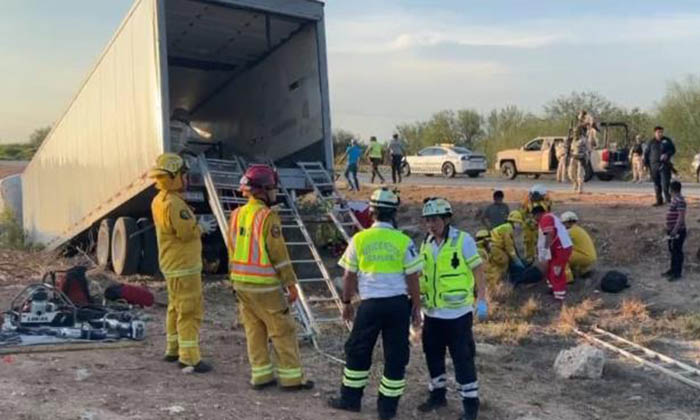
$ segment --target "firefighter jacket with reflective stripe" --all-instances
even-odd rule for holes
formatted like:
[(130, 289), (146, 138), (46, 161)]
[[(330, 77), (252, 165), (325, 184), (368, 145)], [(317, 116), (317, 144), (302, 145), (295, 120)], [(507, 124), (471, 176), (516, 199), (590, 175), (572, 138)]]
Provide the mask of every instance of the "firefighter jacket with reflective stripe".
[(359, 271), (365, 273), (385, 274), (404, 273), (404, 261), (406, 253), (411, 243), (411, 239), (406, 235), (398, 230), (380, 227), (372, 227), (372, 228), (361, 231), (354, 235), (353, 240), (357, 249), (358, 267)]
[[(460, 232), (458, 236), (445, 239), (445, 243), (439, 249), (436, 259), (431, 245), (425, 240), (421, 246), (420, 253), (424, 263), (424, 267), (420, 281), (420, 290), (424, 308), (459, 308), (472, 305), (474, 298), (474, 276), (469, 264), (464, 258), (462, 251), (466, 233)], [(479, 259), (478, 253), (474, 258)]]
[(296, 277), (292, 268), (290, 258), (282, 235), (280, 218), (277, 213), (271, 210), (263, 201), (251, 197), (247, 204), (234, 210), (231, 215), (228, 239), (230, 277), (231, 281), (256, 285), (282, 285), (287, 286), (296, 282)]
[(537, 206), (540, 206), (544, 208), (545, 212), (550, 212), (552, 207), (552, 203), (551, 199), (546, 195), (543, 200), (533, 201), (528, 197), (524, 201), (520, 211), (523, 217), (526, 227), (533, 229), (537, 229), (537, 223), (532, 214), (532, 210)]
[[(160, 270), (166, 279), (201, 274), (202, 266), (201, 256), (202, 252), (201, 232), (194, 214), (187, 204), (177, 192), (166, 189), (161, 189), (152, 202), (151, 207), (158, 244)], [(156, 186), (161, 187), (160, 182)]]
[(517, 256), (513, 234), (513, 226), (508, 222), (498, 226), (491, 231), (490, 242), (491, 240), (491, 248), (498, 248), (507, 254), (510, 258), (515, 259)]

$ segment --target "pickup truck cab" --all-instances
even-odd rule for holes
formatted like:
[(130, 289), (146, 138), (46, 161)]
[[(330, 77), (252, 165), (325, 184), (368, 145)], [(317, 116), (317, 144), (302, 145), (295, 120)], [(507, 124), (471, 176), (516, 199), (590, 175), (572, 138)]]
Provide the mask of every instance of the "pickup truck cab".
[[(556, 145), (560, 142), (565, 142), (567, 136), (541, 136), (527, 142), (520, 149), (507, 149), (497, 153), (495, 167), (505, 178), (514, 179), (518, 174), (532, 175), (551, 174), (555, 173), (558, 165), (558, 160), (556, 156)], [(601, 131), (598, 135), (598, 144), (592, 149), (590, 163), (586, 168), (585, 180), (589, 181), (595, 174), (600, 180), (608, 181), (623, 173), (629, 169), (628, 151), (626, 147), (629, 143), (629, 131), (625, 123), (611, 123), (603, 122), (599, 124)]]

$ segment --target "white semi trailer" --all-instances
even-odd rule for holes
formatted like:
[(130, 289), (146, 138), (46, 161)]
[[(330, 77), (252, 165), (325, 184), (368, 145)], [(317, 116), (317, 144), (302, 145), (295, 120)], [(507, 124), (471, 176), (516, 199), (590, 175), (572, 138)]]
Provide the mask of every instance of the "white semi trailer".
[[(273, 162), (280, 172), (282, 184), (289, 190), (311, 190), (308, 174), (296, 162), (320, 162), (327, 170), (332, 167), (332, 156), (323, 3), (311, 0), (136, 0), (128, 13), (60, 119), (22, 175), (23, 221), (31, 239), (53, 249), (97, 231), (98, 256), (103, 263), (110, 255), (116, 271), (126, 275), (138, 270), (154, 271), (154, 236), (133, 234), (147, 227), (151, 200), (156, 192), (146, 174), (159, 154), (177, 149), (170, 121), (176, 109), (187, 111), (191, 126), (212, 136), (193, 148), (207, 156), (224, 160), (242, 157)], [(201, 212), (208, 212), (207, 190), (196, 182), (186, 198)]]

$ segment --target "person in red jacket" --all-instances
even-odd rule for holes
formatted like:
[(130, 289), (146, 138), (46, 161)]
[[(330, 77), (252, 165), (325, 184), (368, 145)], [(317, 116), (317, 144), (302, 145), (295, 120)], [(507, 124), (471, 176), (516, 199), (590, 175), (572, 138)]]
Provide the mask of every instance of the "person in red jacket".
[(558, 217), (552, 213), (546, 212), (542, 206), (535, 206), (532, 211), (534, 217), (538, 224), (538, 240), (537, 244), (538, 254), (538, 258), (541, 263), (546, 264), (546, 278), (548, 283), (552, 289), (554, 297), (557, 301), (563, 302), (565, 298), (567, 282), (565, 269), (572, 253), (573, 244), (566, 228)]

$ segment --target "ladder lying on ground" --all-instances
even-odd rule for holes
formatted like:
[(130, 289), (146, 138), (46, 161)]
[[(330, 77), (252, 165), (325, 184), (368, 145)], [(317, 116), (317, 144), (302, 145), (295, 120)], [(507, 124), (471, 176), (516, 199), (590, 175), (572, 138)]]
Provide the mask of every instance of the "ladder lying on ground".
[(305, 175), (307, 181), (313, 188), (317, 196), (322, 202), (326, 210), (327, 214), (343, 237), (348, 244), (350, 239), (356, 231), (362, 230), (362, 226), (357, 219), (344, 198), (337, 190), (334, 182), (330, 174), (323, 166), (321, 162), (296, 162)]
[[(310, 339), (316, 344), (316, 336), (320, 333), (319, 324), (330, 323), (342, 324), (342, 303), (331, 277), (323, 262), (301, 217), (295, 204), (295, 198), (292, 192), (280, 185), (278, 197), (282, 203), (275, 209), (281, 218), (283, 234), (298, 278), (299, 298), (293, 306), (295, 316), (302, 327), (301, 336)], [(231, 160), (220, 160), (208, 159), (200, 154), (198, 162), (207, 191), (210, 206), (218, 223), (225, 242), (227, 242), (228, 222), (232, 210), (248, 201), (238, 194), (238, 184), (245, 168), (238, 157)]]
[(586, 332), (577, 329), (573, 329), (577, 334), (597, 345), (633, 360), (695, 388), (700, 390), (700, 369), (694, 367), (652, 350), (627, 340), (623, 338), (597, 327), (593, 327), (590, 331)]

